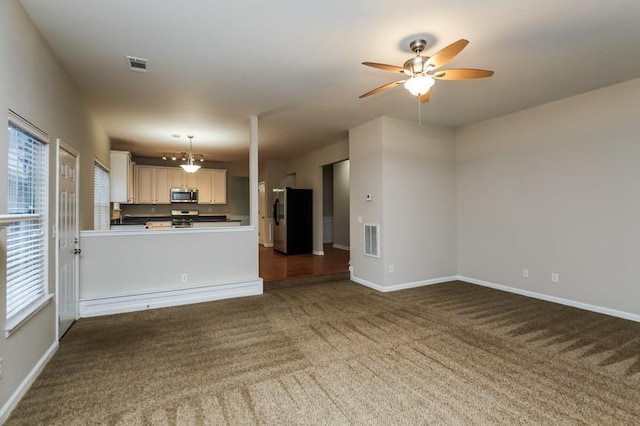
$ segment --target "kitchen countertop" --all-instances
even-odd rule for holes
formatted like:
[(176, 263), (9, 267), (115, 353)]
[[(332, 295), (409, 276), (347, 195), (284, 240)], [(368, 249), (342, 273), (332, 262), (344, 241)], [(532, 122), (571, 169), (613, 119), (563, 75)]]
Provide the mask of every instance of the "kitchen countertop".
[[(150, 221), (172, 221), (172, 215), (157, 215), (149, 214), (151, 215), (139, 216), (125, 215), (120, 219), (111, 220), (111, 225), (143, 225)], [(195, 222), (239, 222), (242, 220), (231, 219), (227, 219), (227, 215), (205, 214), (187, 217)]]

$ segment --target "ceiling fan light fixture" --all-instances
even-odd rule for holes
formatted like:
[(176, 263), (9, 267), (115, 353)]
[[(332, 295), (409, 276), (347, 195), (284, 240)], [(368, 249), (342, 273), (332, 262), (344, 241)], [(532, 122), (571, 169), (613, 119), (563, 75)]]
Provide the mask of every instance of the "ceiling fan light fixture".
[(432, 77), (422, 74), (418, 74), (420, 75), (415, 75), (409, 79), (404, 83), (404, 87), (414, 96), (419, 96), (423, 95), (428, 92), (430, 88), (434, 85), (435, 81)]

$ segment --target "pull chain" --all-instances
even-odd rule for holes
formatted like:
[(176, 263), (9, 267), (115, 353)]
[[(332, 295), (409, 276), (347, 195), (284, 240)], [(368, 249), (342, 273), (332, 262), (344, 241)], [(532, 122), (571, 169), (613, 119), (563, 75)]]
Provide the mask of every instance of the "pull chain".
[(421, 116), (421, 107), (420, 96), (417, 97), (418, 103), (418, 122), (420, 127), (422, 127)]

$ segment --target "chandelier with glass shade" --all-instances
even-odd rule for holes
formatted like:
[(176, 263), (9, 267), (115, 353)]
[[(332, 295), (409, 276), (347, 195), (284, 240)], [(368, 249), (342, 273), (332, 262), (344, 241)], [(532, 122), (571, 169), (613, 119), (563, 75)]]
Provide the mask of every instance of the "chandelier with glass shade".
[(192, 146), (192, 140), (194, 136), (190, 135), (188, 136), (189, 140), (189, 151), (187, 155), (187, 162), (188, 163), (179, 165), (188, 173), (194, 173), (200, 169), (202, 167), (199, 165), (194, 163), (194, 156)]

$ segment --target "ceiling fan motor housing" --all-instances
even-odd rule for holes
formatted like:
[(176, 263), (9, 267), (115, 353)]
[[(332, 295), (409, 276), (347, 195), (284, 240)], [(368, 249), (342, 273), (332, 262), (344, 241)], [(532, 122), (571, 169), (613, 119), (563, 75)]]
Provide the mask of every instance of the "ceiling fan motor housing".
[(427, 62), (430, 57), (421, 56), (417, 56), (410, 59), (405, 62), (403, 66), (405, 73), (412, 76), (418, 74), (423, 73), (428, 71)]

